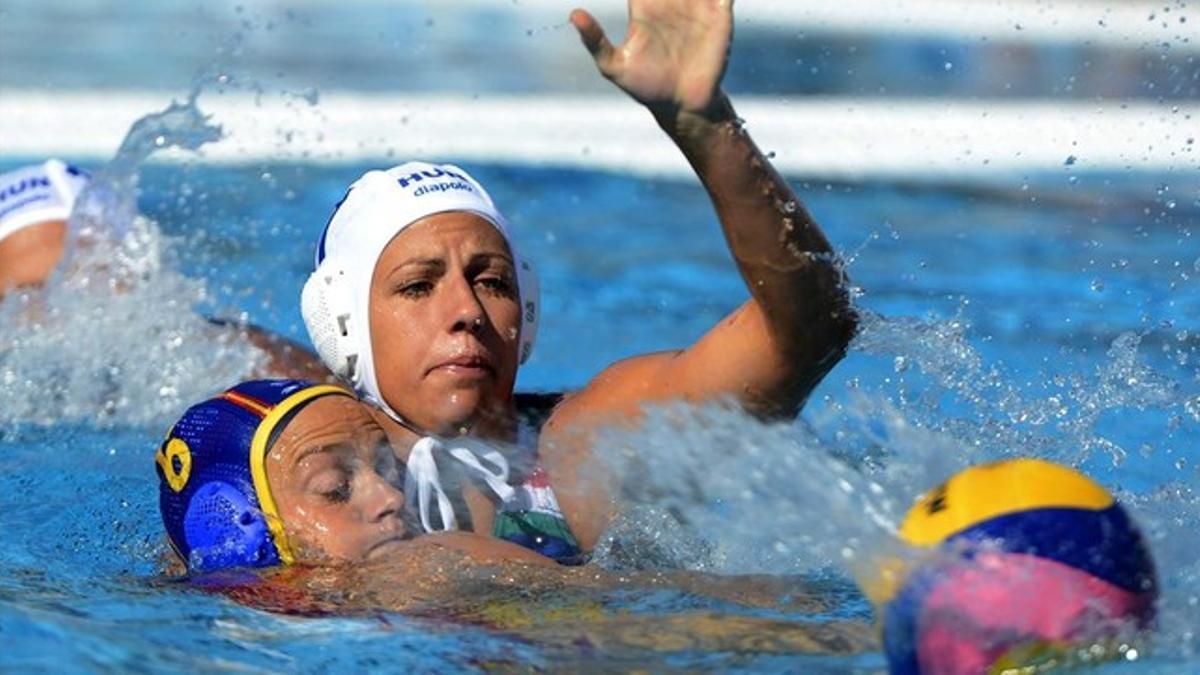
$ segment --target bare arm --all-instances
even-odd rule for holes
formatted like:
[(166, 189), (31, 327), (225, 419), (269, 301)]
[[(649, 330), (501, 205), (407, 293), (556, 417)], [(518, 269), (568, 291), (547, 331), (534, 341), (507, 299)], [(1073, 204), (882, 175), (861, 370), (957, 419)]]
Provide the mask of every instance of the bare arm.
[(571, 18), (602, 73), (647, 108), (691, 164), (709, 194), (751, 298), (691, 346), (683, 350), (635, 357), (610, 367), (558, 409), (547, 424), (540, 450), (572, 529), (585, 547), (591, 547), (610, 519), (612, 487), (588, 463), (589, 432), (599, 425), (635, 421), (643, 404), (676, 399), (699, 401), (727, 398), (762, 416), (778, 417), (794, 416), (814, 387), (843, 354), (856, 326), (843, 275), (827, 239), (793, 192), (749, 137), (720, 86), (732, 33), (732, 12), (729, 0), (635, 0), (630, 3), (630, 26), (625, 42), (613, 47), (591, 15), (576, 9)]
[(62, 221), (47, 221), (18, 230), (0, 241), (0, 300), (9, 289), (41, 285), (49, 278), (62, 255), (65, 242), (66, 224)]
[(209, 317), (207, 321), (220, 329), (243, 337), (266, 355), (268, 361), (251, 375), (255, 377), (298, 379), (321, 383), (337, 383), (336, 379), (314, 354), (307, 348), (295, 341), (256, 325), (221, 318)]

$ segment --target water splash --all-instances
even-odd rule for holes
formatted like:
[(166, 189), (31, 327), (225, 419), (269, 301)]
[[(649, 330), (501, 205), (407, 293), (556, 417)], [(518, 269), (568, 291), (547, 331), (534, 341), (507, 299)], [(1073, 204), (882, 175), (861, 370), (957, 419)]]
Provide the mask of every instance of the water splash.
[[(862, 331), (848, 358), (891, 357), (900, 377), (876, 391), (853, 387), (845, 398), (808, 412), (801, 423), (766, 425), (728, 406), (651, 408), (641, 429), (607, 435), (601, 445), (605, 464), (622, 479), (625, 501), (635, 505), (610, 532), (601, 550), (600, 563), (616, 567), (636, 566), (639, 555), (659, 564), (732, 573), (800, 573), (834, 569), (837, 574), (868, 580), (884, 559), (909, 560), (915, 554), (894, 537), (902, 518), (918, 495), (968, 465), (1015, 456), (1038, 456), (1078, 467), (1107, 457), (1109, 473), (1091, 472), (1110, 486), (1142, 526), (1154, 552), (1165, 589), (1159, 643), (1168, 653), (1189, 655), (1200, 647), (1195, 625), (1200, 618), (1200, 572), (1193, 553), (1200, 547), (1200, 504), (1196, 474), (1181, 473), (1178, 483), (1157, 486), (1149, 493), (1120, 488), (1131, 475), (1163, 476), (1154, 449), (1130, 454), (1100, 430), (1105, 415), (1137, 413), (1187, 414), (1194, 402), (1177, 380), (1148, 366), (1141, 351), (1144, 333), (1118, 335), (1095, 370), (1047, 376), (1045, 387), (1019, 386), (1001, 363), (989, 364), (968, 340), (969, 328), (959, 317), (946, 320), (891, 319), (865, 312)], [(604, 548), (618, 542), (616, 555)]]
[(257, 369), (265, 358), (238, 333), (216, 328), (197, 312), (211, 307), (212, 298), (202, 282), (182, 275), (166, 260), (167, 242), (155, 223), (137, 212), (138, 169), (151, 155), (167, 149), (194, 150), (221, 137), (220, 128), (209, 123), (196, 104), (197, 90), (183, 103), (173, 103), (162, 112), (147, 115), (134, 123), (113, 160), (96, 172), (81, 195), (70, 220), (67, 250), (55, 274), (43, 288), (10, 295), (0, 306), (0, 323), (10, 327), (0, 345), (0, 428), (25, 423), (48, 425), (82, 419), (101, 425), (161, 425), (189, 403), (204, 398)]
[(912, 370), (918, 375), (912, 388), (899, 385), (895, 394), (897, 401), (916, 423), (949, 433), (972, 445), (984, 447), (994, 457), (1028, 453), (1075, 466), (1091, 459), (1097, 450), (1104, 450), (1118, 466), (1129, 454), (1122, 446), (1098, 431), (1104, 415), (1130, 409), (1137, 411), (1185, 409), (1187, 403), (1178, 382), (1147, 365), (1139, 351), (1143, 335), (1131, 331), (1114, 338), (1105, 361), (1092, 375), (1044, 373), (1038, 393), (1016, 384), (1001, 363), (987, 364), (965, 336), (970, 326), (958, 318), (942, 321), (927, 321), (911, 318), (889, 319), (865, 312), (857, 348), (868, 354), (892, 356), (898, 372)]
[(633, 545), (651, 544), (629, 556), (601, 558), (604, 564), (620, 564), (627, 558), (667, 556), (672, 566), (727, 572), (801, 572), (850, 562), (864, 552), (888, 548), (906, 501), (898, 501), (879, 482), (850, 464), (831, 455), (817, 437), (802, 427), (782, 424), (765, 425), (733, 407), (716, 405), (699, 408), (676, 406), (648, 409), (645, 426), (634, 432), (608, 434), (600, 444), (606, 461), (621, 477), (625, 500), (639, 506), (608, 534), (628, 550), (630, 534), (641, 530)]
[[(92, 264), (111, 268), (111, 255), (116, 255), (119, 265), (112, 271), (126, 273), (150, 272), (158, 268), (161, 256), (160, 247), (162, 238), (155, 225), (140, 215), (137, 208), (139, 167), (154, 154), (171, 149), (195, 151), (205, 144), (219, 140), (222, 135), (220, 127), (210, 124), (207, 117), (200, 112), (196, 100), (200, 93), (198, 88), (192, 91), (185, 103), (172, 102), (163, 112), (149, 114), (134, 122), (112, 160), (95, 172), (78, 199), (70, 221), (70, 238), (64, 262), (66, 267)], [(80, 249), (101, 249), (83, 254)]]

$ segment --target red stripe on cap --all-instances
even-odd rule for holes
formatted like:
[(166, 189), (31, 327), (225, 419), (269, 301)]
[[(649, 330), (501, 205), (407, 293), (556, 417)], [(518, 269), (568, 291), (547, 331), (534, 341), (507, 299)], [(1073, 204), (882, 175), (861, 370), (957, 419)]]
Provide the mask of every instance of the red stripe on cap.
[(226, 391), (219, 397), (255, 414), (261, 418), (265, 418), (274, 406), (268, 404), (258, 399), (233, 391)]

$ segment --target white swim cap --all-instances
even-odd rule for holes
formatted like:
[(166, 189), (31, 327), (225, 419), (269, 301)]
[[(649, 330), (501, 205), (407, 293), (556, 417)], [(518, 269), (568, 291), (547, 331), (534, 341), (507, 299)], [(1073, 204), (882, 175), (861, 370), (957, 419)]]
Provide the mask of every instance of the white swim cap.
[(53, 158), (41, 164), (23, 167), (0, 175), (0, 241), (23, 228), (43, 222), (68, 219), (77, 197), (87, 182), (87, 173)]
[(519, 257), (506, 220), (481, 185), (462, 169), (453, 165), (409, 162), (385, 171), (369, 171), (353, 184), (334, 211), (319, 242), (316, 257), (316, 268), (304, 286), (300, 307), (309, 336), (322, 361), (335, 374), (349, 381), (362, 396), (398, 420), (402, 418), (383, 399), (376, 378), (370, 335), (368, 306), (371, 280), (379, 258), (391, 239), (415, 221), (436, 213), (462, 211), (477, 214), (495, 226), (507, 242), (515, 263), (521, 311), (519, 350), (521, 364), (529, 358), (534, 342), (538, 317), (538, 282), (531, 264)]

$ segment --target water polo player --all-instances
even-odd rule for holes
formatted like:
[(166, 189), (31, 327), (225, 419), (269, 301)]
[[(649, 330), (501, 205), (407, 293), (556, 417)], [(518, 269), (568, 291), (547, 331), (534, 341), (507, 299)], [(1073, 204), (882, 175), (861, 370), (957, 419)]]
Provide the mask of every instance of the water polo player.
[(63, 254), (66, 238), (66, 225), (76, 199), (88, 180), (87, 173), (53, 158), (40, 164), (23, 167), (0, 175), (0, 300), (10, 289), (41, 285), (47, 280)]
[[(249, 381), (188, 409), (171, 430), (156, 454), (161, 516), (173, 550), (190, 572), (209, 572), (232, 568), (265, 568), (283, 565), (351, 562), (402, 555), (416, 531), (405, 524), (405, 496), (395, 488), (398, 472), (394, 455), (367, 410), (351, 393), (339, 387), (292, 380)], [(429, 544), (454, 549), (476, 558), (552, 564), (548, 559), (506, 542), (467, 533), (450, 532), (423, 538), (417, 549), (427, 552)]]
[[(632, 0), (626, 40), (614, 47), (590, 14), (578, 9), (570, 17), (601, 73), (645, 107), (690, 162), (711, 197), (733, 255), (750, 292), (750, 299), (687, 349), (639, 356), (614, 364), (554, 409), (537, 442), (537, 460), (547, 473), (518, 471), (540, 509), (540, 523), (494, 524), (497, 501), (503, 515), (523, 512), (495, 490), (467, 489), (460, 525), (481, 531), (518, 527), (539, 538), (542, 525), (561, 532), (563, 515), (580, 548), (590, 550), (611, 518), (611, 493), (585, 469), (589, 454), (588, 431), (600, 425), (637, 419), (643, 404), (673, 400), (707, 401), (727, 398), (764, 417), (790, 417), (843, 353), (856, 325), (843, 277), (827, 238), (750, 138), (720, 87), (732, 35), (732, 8), (728, 1)], [(401, 458), (422, 438), (461, 435), (516, 442), (513, 386), (518, 365), (530, 355), (539, 316), (538, 291), (532, 267), (513, 246), (510, 226), (482, 186), (460, 167), (412, 162), (384, 171), (370, 171), (353, 184), (335, 210), (319, 241), (316, 269), (303, 290), (302, 307), (308, 331), (324, 363), (387, 415), (383, 423)]]
[[(89, 177), (85, 171), (51, 158), (42, 164), (23, 167), (0, 175), (0, 302), (10, 290), (40, 286), (47, 282), (63, 257), (68, 238), (68, 222), (77, 199), (88, 183)], [(254, 346), (267, 355), (269, 361), (258, 375), (314, 379), (327, 379), (328, 372), (309, 350), (294, 342), (257, 326), (217, 319), (209, 320), (218, 331), (232, 330), (244, 334)]]

